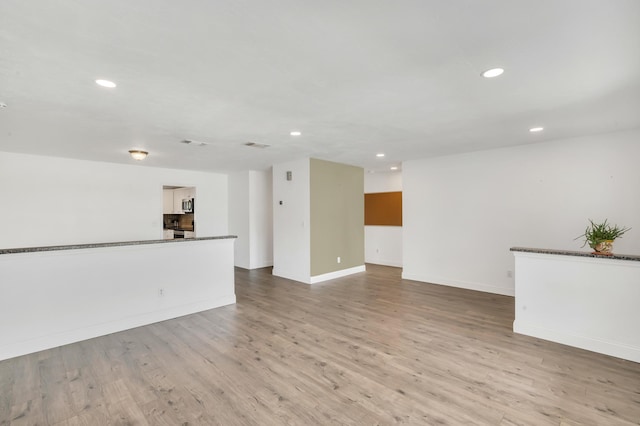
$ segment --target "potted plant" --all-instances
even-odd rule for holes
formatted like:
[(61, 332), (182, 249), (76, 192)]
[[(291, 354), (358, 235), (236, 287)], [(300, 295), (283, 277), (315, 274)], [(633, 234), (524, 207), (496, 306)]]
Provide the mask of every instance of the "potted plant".
[(582, 247), (587, 244), (596, 251), (593, 254), (612, 255), (612, 245), (614, 240), (620, 237), (632, 228), (620, 227), (616, 225), (610, 225), (606, 219), (601, 223), (595, 223), (589, 218), (590, 225), (586, 228), (584, 233), (576, 238), (577, 239), (583, 238), (584, 240)]

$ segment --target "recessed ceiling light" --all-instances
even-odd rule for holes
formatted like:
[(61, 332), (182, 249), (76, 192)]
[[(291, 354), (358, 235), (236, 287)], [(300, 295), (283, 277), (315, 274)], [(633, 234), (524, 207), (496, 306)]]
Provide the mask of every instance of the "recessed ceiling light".
[(375, 154), (377, 155), (375, 156), (380, 158), (385, 156), (385, 154), (383, 153), (382, 153)]
[(301, 132), (299, 131), (291, 131), (290, 134), (292, 136), (300, 136), (301, 134)]
[(390, 167), (390, 170), (398, 170), (398, 167), (397, 166), (394, 166)]
[(148, 153), (149, 152), (141, 150), (133, 149), (135, 150), (130, 150), (128, 151), (133, 159), (137, 160), (138, 161), (144, 160), (147, 157)]
[(544, 128), (542, 127), (532, 127), (534, 128), (530, 128), (529, 131), (533, 133), (540, 132), (544, 130)]
[(486, 78), (491, 78), (499, 76), (504, 73), (504, 69), (500, 68), (495, 68), (484, 71), (481, 75)]
[(95, 83), (103, 87), (110, 88), (115, 88), (116, 86), (117, 85), (113, 82), (108, 80), (98, 79), (94, 81), (97, 82)]

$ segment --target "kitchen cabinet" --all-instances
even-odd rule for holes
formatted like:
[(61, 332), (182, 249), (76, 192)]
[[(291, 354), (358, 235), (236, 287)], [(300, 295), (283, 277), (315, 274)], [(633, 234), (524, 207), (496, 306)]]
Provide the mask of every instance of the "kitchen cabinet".
[(163, 232), (163, 239), (174, 239), (174, 230), (168, 229), (164, 229)]
[(169, 189), (163, 189), (163, 214), (173, 214), (174, 212), (174, 191)]
[(195, 197), (195, 187), (188, 187), (186, 188), (185, 189), (185, 198), (192, 199), (196, 198)]
[(182, 207), (182, 202), (183, 198), (186, 198), (186, 188), (180, 188), (173, 190), (173, 213), (178, 214), (183, 214)]

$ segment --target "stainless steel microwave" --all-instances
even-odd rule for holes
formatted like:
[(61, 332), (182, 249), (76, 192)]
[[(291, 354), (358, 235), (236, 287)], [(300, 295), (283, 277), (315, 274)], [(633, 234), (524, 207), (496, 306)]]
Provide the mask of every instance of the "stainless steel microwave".
[(194, 211), (194, 201), (193, 197), (188, 199), (183, 199), (182, 202), (182, 209), (183, 213), (193, 213)]

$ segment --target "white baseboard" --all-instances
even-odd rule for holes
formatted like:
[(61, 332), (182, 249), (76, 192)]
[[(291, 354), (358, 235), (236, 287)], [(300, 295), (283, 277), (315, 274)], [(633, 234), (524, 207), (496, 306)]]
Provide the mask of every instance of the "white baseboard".
[(282, 270), (275, 267), (273, 268), (272, 275), (296, 281), (306, 284), (314, 284), (342, 277), (349, 275), (366, 271), (366, 265), (361, 265), (359, 266), (350, 268), (310, 277), (308, 276), (303, 277), (295, 274), (290, 274)]
[(366, 267), (367, 266), (363, 265), (358, 266), (341, 270), (314, 276), (312, 276), (310, 280), (310, 284), (314, 284), (325, 281), (342, 277), (366, 271)]
[(200, 301), (193, 303), (174, 307), (164, 310), (155, 311), (120, 319), (106, 323), (89, 325), (76, 329), (61, 332), (14, 343), (4, 347), (0, 346), (0, 360), (7, 359), (69, 344), (154, 323), (163, 321), (203, 311), (236, 303), (236, 295), (232, 294), (212, 301)]
[(382, 259), (368, 260), (365, 259), (365, 263), (367, 263), (386, 266), (397, 267), (403, 267), (402, 261), (386, 260)]
[(263, 260), (261, 261), (255, 262), (251, 264), (249, 269), (256, 269), (268, 267), (272, 267), (273, 265), (273, 260)]
[(266, 263), (264, 264), (260, 264), (254, 265), (250, 267), (247, 267), (235, 265), (236, 268), (239, 268), (247, 270), (251, 270), (260, 269), (268, 267), (273, 267), (273, 264), (271, 263)]
[(428, 277), (420, 275), (408, 273), (403, 271), (402, 276), (403, 279), (418, 281), (434, 284), (460, 288), (509, 296), (515, 296), (515, 292), (513, 288), (507, 288), (489, 285), (488, 284), (447, 279), (442, 277)]
[(290, 273), (287, 271), (278, 268), (274, 266), (272, 271), (272, 275), (283, 278), (307, 284), (311, 284), (310, 277), (306, 276), (300, 276), (294, 273)]
[(541, 327), (531, 323), (516, 320), (513, 324), (513, 332), (555, 342), (587, 350), (612, 356), (640, 363), (640, 347), (633, 347), (613, 342), (596, 339)]

